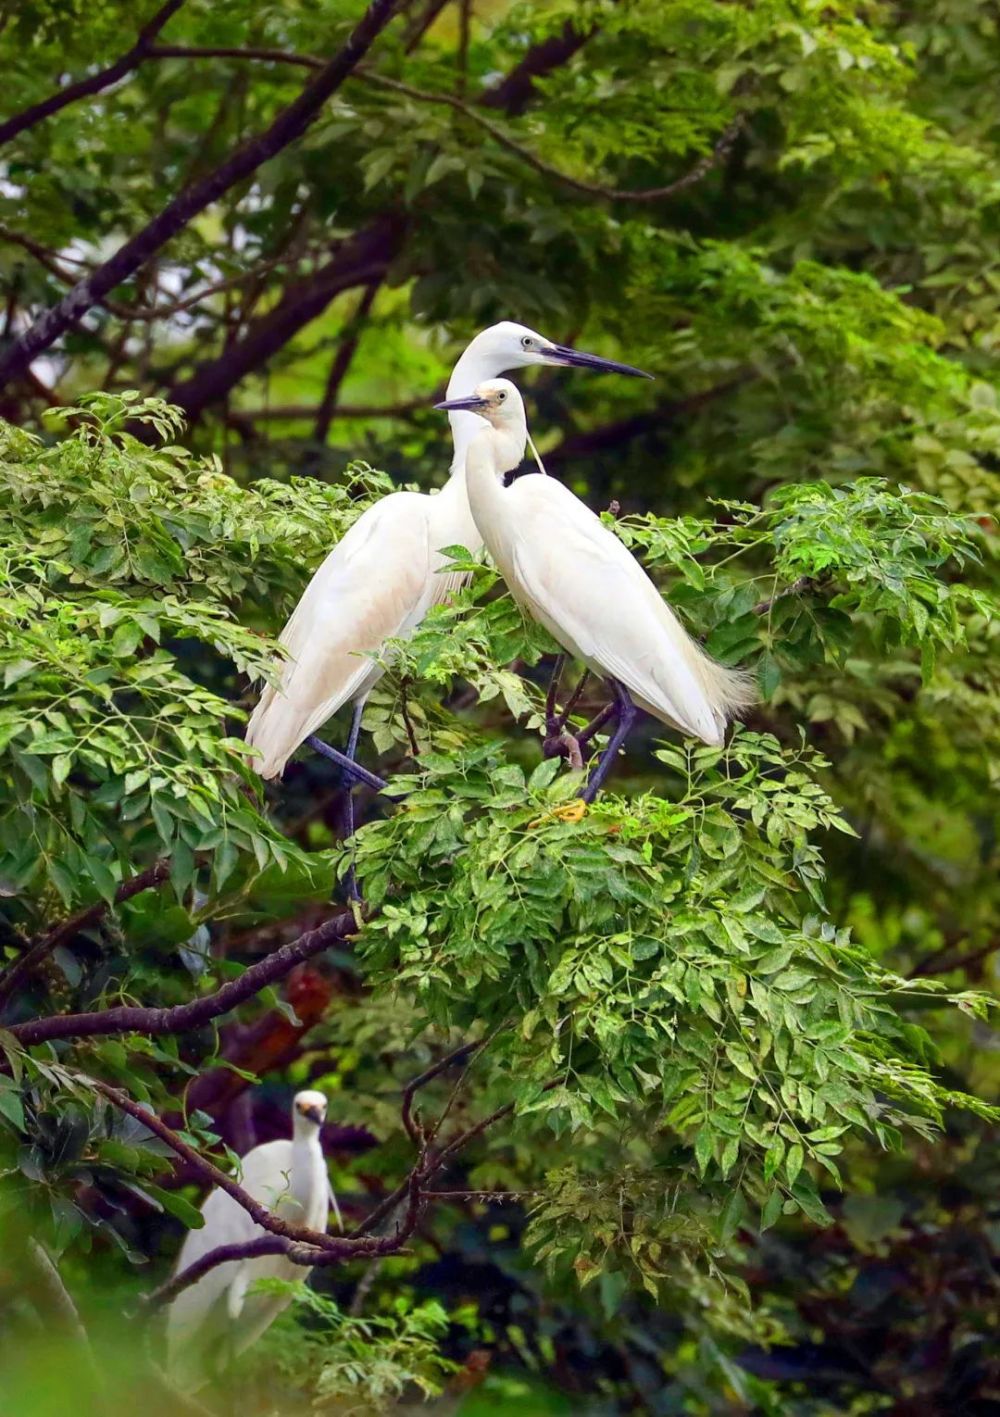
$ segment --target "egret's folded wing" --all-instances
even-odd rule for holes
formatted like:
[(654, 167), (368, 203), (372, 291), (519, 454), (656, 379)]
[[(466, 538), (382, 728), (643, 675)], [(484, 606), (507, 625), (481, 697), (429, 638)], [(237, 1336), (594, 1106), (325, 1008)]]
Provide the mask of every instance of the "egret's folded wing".
[[(192, 1285), (181, 1291), (170, 1304), (167, 1315), (168, 1360), (172, 1368), (180, 1362), (186, 1349), (193, 1347), (200, 1351), (208, 1345), (214, 1326), (208, 1323), (210, 1315), (230, 1287), (240, 1268), (240, 1261), (228, 1261), (211, 1269)], [(187, 1232), (174, 1272), (180, 1275), (210, 1252), (223, 1245), (244, 1243), (259, 1234), (259, 1228), (243, 1208), (222, 1191), (214, 1190), (207, 1198), (201, 1209), (205, 1225)]]
[(620, 540), (581, 501), (553, 478), (527, 477), (515, 484), (517, 522), (522, 531), (513, 544), (513, 572), (528, 609), (568, 648), (596, 670), (620, 681), (644, 708), (686, 733), (710, 743), (720, 742), (727, 714), (744, 698), (740, 677), (713, 662), (686, 632), (643, 569)]
[(293, 750), (343, 704), (354, 699), (380, 675), (368, 656), (389, 639), (406, 633), (425, 610), (431, 594), (425, 498), (416, 493), (395, 493), (379, 502), (354, 524), (315, 573), (280, 638), (289, 656), (279, 688), (266, 687), (248, 725), (247, 742), (261, 750), (259, 769), (265, 778), (279, 775)]

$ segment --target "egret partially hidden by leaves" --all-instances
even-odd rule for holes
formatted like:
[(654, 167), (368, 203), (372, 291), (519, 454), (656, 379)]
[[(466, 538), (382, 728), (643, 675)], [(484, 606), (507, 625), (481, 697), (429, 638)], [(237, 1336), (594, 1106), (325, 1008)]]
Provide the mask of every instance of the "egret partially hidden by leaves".
[(517, 468), (524, 456), (527, 434), (524, 406), (518, 389), (508, 380), (499, 379), (479, 384), (472, 394), (435, 405), (444, 410), (474, 412), (488, 420), (467, 448), (466, 475), (470, 507), (481, 536), (516, 601), (572, 655), (609, 683), (615, 699), (615, 730), (584, 791), (583, 802), (593, 801), (634, 721), (637, 706), (682, 733), (712, 745), (722, 744), (727, 720), (754, 700), (747, 675), (714, 662), (685, 630), (633, 555), (587, 506), (558, 480), (543, 474), (524, 476), (505, 486), (505, 474)]
[[(178, 1294), (169, 1307), (167, 1318), (168, 1366), (184, 1387), (198, 1387), (259, 1338), (290, 1301), (285, 1295), (248, 1293), (255, 1281), (268, 1278), (303, 1279), (310, 1271), (280, 1255), (222, 1262)], [(249, 1195), (284, 1220), (325, 1232), (331, 1202), (336, 1206), (320, 1144), (320, 1131), (327, 1112), (326, 1096), (316, 1091), (301, 1091), (293, 1100), (293, 1139), (273, 1141), (253, 1148), (243, 1159), (239, 1182)], [(178, 1276), (218, 1246), (247, 1243), (267, 1234), (229, 1194), (214, 1188), (201, 1207), (204, 1226), (188, 1231), (174, 1271)]]
[[(373, 658), (388, 640), (410, 635), (432, 607), (455, 589), (461, 577), (440, 573), (449, 560), (440, 554), (444, 548), (460, 545), (475, 553), (482, 544), (469, 508), (465, 482), (465, 453), (483, 422), (476, 413), (458, 406), (450, 416), (455, 451), (449, 481), (437, 495), (401, 491), (388, 495), (366, 511), (338, 542), (313, 577), (279, 638), (289, 657), (279, 684), (265, 688), (248, 726), (246, 741), (260, 752), (258, 768), (264, 778), (280, 777), (291, 754), (305, 740), (347, 768), (344, 758), (312, 735), (347, 701), (355, 706), (346, 757), (353, 763), (365, 698), (384, 670)], [(504, 321), (476, 335), (456, 364), (447, 389), (449, 399), (508, 369), (538, 364), (579, 367), (650, 378), (633, 367), (556, 344), (524, 326)], [(374, 776), (356, 767), (353, 774), (376, 786), (382, 785)]]

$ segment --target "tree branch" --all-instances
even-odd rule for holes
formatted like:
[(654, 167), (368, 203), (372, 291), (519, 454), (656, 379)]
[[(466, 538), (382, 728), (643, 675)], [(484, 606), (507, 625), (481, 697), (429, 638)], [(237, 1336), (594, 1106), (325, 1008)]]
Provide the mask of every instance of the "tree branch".
[(120, 1110), (134, 1118), (162, 1141), (194, 1170), (204, 1183), (221, 1189), (242, 1207), (258, 1225), (270, 1234), (342, 1256), (351, 1253), (364, 1253), (364, 1248), (340, 1237), (334, 1237), (299, 1224), (281, 1219), (247, 1192), (225, 1172), (205, 1158), (155, 1115), (134, 1101), (128, 1094), (100, 1080), (77, 1073), (79, 1080), (90, 1086)]
[[(427, 399), (419, 399), (388, 406), (352, 404), (338, 405), (331, 413), (331, 420), (357, 418), (373, 419), (380, 418), (403, 418), (430, 407), (433, 401), (432, 397)], [(318, 405), (302, 404), (298, 405), (277, 405), (253, 409), (232, 409), (227, 416), (229, 420), (250, 422), (288, 420), (306, 420), (314, 423), (318, 412)]]
[(777, 602), (790, 596), (802, 594), (813, 586), (813, 578), (807, 575), (802, 575), (795, 581), (770, 597), (759, 602), (752, 607), (752, 613), (759, 615), (767, 614)]
[(381, 277), (367, 286), (349, 323), (332, 362), (321, 401), (317, 409), (314, 431), (314, 440), (321, 445), (326, 443), (340, 388), (356, 353), (362, 328), (370, 312), (381, 282)]
[(167, 0), (139, 33), (136, 43), (113, 64), (82, 80), (58, 90), (48, 98), (12, 117), (0, 125), (0, 145), (80, 99), (101, 92), (136, 68), (149, 53), (152, 42), (185, 0)]
[(591, 429), (567, 435), (557, 446), (545, 453), (546, 464), (553, 465), (621, 448), (623, 444), (654, 431), (670, 421), (696, 412), (706, 405), (733, 392), (758, 377), (755, 371), (745, 370), (733, 377), (709, 388), (677, 400), (662, 403), (650, 410)]
[(739, 114), (728, 124), (710, 152), (706, 154), (685, 174), (666, 185), (647, 189), (621, 189), (575, 177), (552, 165), (514, 139), (469, 103), (452, 94), (423, 91), (401, 81), (368, 71), (358, 71), (352, 76), (355, 80), (401, 93), (419, 102), (449, 107), (469, 118), (490, 135), (498, 144), (512, 153), (541, 175), (581, 193), (614, 201), (649, 202), (670, 198), (701, 180), (727, 156), (747, 121), (745, 115)]
[(201, 364), (189, 377), (169, 390), (169, 400), (183, 409), (191, 421), (196, 420), (205, 408), (222, 400), (247, 374), (267, 363), (279, 351), (306, 325), (322, 313), (337, 294), (360, 285), (380, 282), (399, 247), (403, 229), (402, 219), (393, 214), (381, 217), (346, 241), (330, 261), (306, 278), (289, 286), (274, 308), (251, 324), (243, 338), (223, 351), (217, 358)]
[(400, 0), (373, 0), (344, 46), (264, 131), (246, 143), (210, 174), (186, 186), (146, 226), (92, 273), (86, 276), (12, 344), (0, 361), (0, 387), (23, 372), (34, 359), (74, 326), (87, 311), (131, 276), (201, 212), (305, 133), (393, 16)]
[(566, 64), (597, 32), (597, 26), (579, 30), (568, 20), (561, 31), (531, 48), (516, 67), (507, 74), (499, 83), (482, 95), (480, 101), (484, 106), (505, 111), (513, 117), (523, 113), (536, 94), (534, 82)]
[(180, 1033), (200, 1026), (229, 1012), (238, 1005), (284, 977), (294, 966), (326, 949), (331, 943), (356, 935), (358, 928), (352, 911), (344, 910), (271, 954), (213, 993), (186, 1004), (163, 1008), (136, 1006), (120, 1006), (92, 1012), (40, 1018), (11, 1026), (8, 1031), (24, 1046), (31, 1046), (48, 1040), (113, 1035), (135, 1032), (158, 1035)]
[[(8, 1001), (15, 991), (52, 952), (62, 942), (101, 920), (110, 908), (108, 902), (102, 899), (53, 926), (0, 974), (0, 1008)], [(159, 885), (170, 876), (170, 860), (164, 858), (122, 883), (115, 892), (114, 904), (122, 904), (141, 892)]]

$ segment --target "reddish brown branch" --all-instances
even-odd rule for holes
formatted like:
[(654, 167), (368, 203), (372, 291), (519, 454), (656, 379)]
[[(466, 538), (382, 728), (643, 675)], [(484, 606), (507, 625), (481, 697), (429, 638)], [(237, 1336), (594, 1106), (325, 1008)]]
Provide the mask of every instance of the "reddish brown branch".
[(183, 3), (183, 0), (167, 0), (140, 32), (136, 43), (113, 64), (82, 80), (58, 90), (47, 98), (15, 115), (0, 125), (0, 145), (78, 100), (103, 91), (138, 66), (149, 53), (152, 42)]
[(209, 174), (183, 188), (147, 225), (93, 272), (77, 283), (57, 305), (48, 311), (12, 344), (0, 361), (0, 387), (23, 372), (34, 359), (74, 326), (87, 311), (127, 280), (201, 212), (304, 134), (394, 15), (399, 0), (373, 0), (345, 45), (264, 131), (246, 143)]
[[(34, 943), (21, 957), (6, 968), (0, 976), (0, 1007), (4, 1004), (40, 964), (64, 941), (101, 920), (110, 908), (108, 902), (100, 900), (53, 926)], [(160, 859), (147, 869), (123, 882), (115, 891), (114, 904), (122, 904), (147, 889), (157, 886), (167, 879), (170, 873), (169, 859)]]
[(180, 1033), (200, 1026), (227, 1013), (268, 986), (285, 977), (296, 965), (328, 948), (334, 942), (356, 934), (357, 928), (353, 912), (345, 910), (271, 954), (213, 993), (186, 1004), (163, 1008), (136, 1006), (120, 1006), (98, 1011), (36, 1019), (12, 1026), (9, 1031), (26, 1047), (53, 1039), (117, 1035), (134, 1032), (159, 1035)]

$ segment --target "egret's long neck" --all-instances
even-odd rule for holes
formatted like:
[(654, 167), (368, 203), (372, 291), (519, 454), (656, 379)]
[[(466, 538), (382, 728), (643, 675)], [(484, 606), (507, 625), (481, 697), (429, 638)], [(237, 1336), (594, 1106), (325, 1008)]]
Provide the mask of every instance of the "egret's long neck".
[(466, 483), (471, 498), (474, 490), (491, 502), (498, 497), (503, 497), (503, 477), (505, 472), (512, 472), (524, 460), (524, 446), (528, 433), (523, 423), (512, 428), (494, 428), (492, 424), (487, 424), (473, 438), (466, 455), (465, 469)]
[[(447, 399), (453, 399), (469, 395), (480, 384), (499, 376), (504, 371), (498, 367), (497, 356), (480, 344), (478, 337), (471, 342), (455, 365), (447, 386)], [(464, 468), (469, 447), (476, 436), (488, 424), (479, 415), (468, 411), (456, 410), (449, 413), (454, 449), (451, 469), (454, 474)]]
[(293, 1148), (296, 1153), (305, 1153), (319, 1146), (320, 1130), (315, 1124), (308, 1119), (296, 1116), (293, 1125)]

